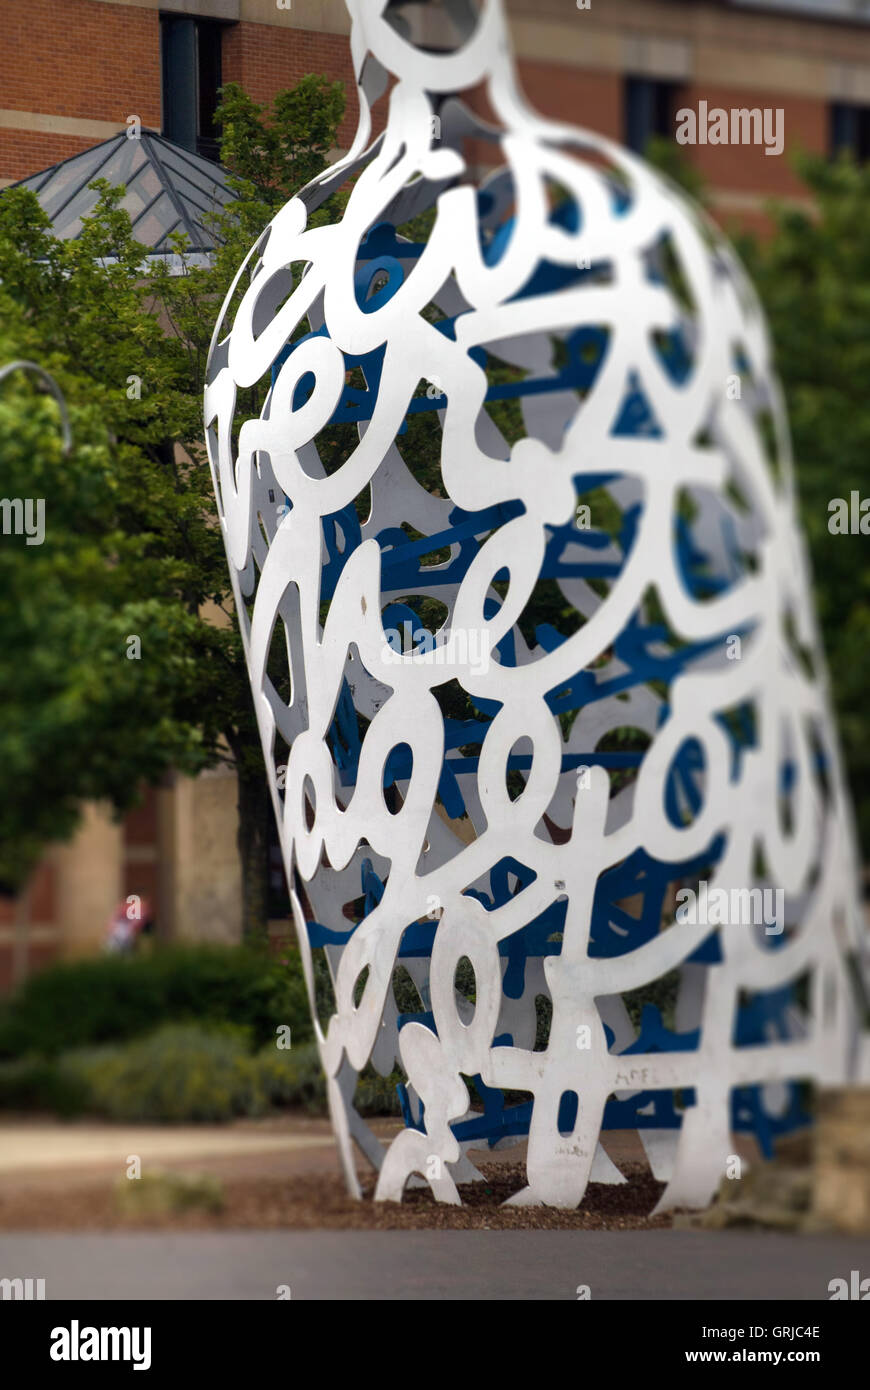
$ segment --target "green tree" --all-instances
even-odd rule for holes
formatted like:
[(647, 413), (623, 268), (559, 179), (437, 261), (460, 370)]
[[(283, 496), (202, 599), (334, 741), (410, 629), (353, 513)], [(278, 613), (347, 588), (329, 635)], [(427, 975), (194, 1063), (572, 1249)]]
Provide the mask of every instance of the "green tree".
[[(800, 155), (794, 163), (814, 203), (810, 209), (771, 201), (766, 210), (772, 226), (768, 237), (736, 233), (735, 240), (767, 315), (790, 423), (801, 518), (809, 547), (819, 625), (828, 663), (844, 761), (865, 856), (870, 846), (870, 750), (867, 739), (867, 690), (870, 683), (870, 571), (866, 536), (831, 533), (829, 503), (857, 491), (862, 499), (870, 496), (870, 413), (866, 388), (870, 375), (870, 244), (866, 231), (870, 210), (870, 168), (844, 156), (834, 162), (820, 156)], [(652, 142), (647, 154), (659, 168), (695, 196), (705, 200), (701, 178), (672, 140)]]
[[(159, 500), (147, 484), (160, 473), (143, 452), (110, 436), (119, 393), (70, 368), (66, 355), (50, 347), (5, 288), (0, 293), (0, 362), (26, 355), (52, 370), (68, 402), (75, 445), (65, 458), (55, 404), (38, 394), (29, 377), (13, 375), (0, 387), (0, 454), (3, 497), (44, 502), (45, 536), (42, 544), (29, 544), (25, 535), (5, 534), (0, 545), (0, 703), (0, 880), (7, 889), (20, 885), (46, 841), (71, 833), (83, 799), (107, 798), (120, 810), (132, 805), (143, 782), (155, 781), (171, 766), (193, 773), (213, 758), (219, 729), (212, 719), (197, 652), (215, 639), (203, 632), (190, 597), (190, 565), (157, 552), (150, 529)], [(142, 659), (128, 659), (129, 638), (140, 639)]]
[(867, 740), (867, 692), (870, 687), (870, 571), (867, 536), (831, 533), (829, 503), (857, 491), (862, 498), (870, 497), (870, 408), (866, 394), (870, 373), (870, 242), (866, 233), (870, 211), (870, 167), (845, 158), (832, 162), (820, 157), (802, 156), (796, 166), (814, 199), (814, 210), (772, 204), (769, 210), (775, 233), (765, 241), (742, 237), (739, 247), (766, 309), (789, 413), (802, 517), (812, 560), (819, 622), (828, 660), (844, 758), (865, 851), (870, 844), (870, 747)]
[(239, 846), (243, 869), (245, 933), (262, 938), (267, 918), (269, 801), (241, 642), (229, 597), (226, 563), (202, 441), (202, 387), (214, 317), (236, 270), (267, 221), (301, 184), (325, 168), (343, 111), (342, 85), (311, 76), (264, 111), (235, 86), (225, 87), (218, 117), (223, 126), (223, 158), (237, 172), (236, 201), (214, 222), (220, 245), (211, 265), (171, 277), (161, 264), (144, 267), (145, 248), (134, 242), (120, 191), (98, 181), (99, 203), (75, 241), (59, 241), (30, 191), (9, 188), (0, 197), (0, 362), (27, 356), (53, 372), (69, 404), (74, 445), (64, 458), (55, 410), (25, 375), (10, 377), (0, 388), (0, 489), (7, 498), (45, 498), (46, 534), (42, 546), (28, 545), (24, 536), (0, 537), (0, 581), (6, 601), (0, 611), (0, 881), (7, 890), (21, 885), (47, 841), (70, 835), (85, 800), (101, 797), (122, 812), (169, 769), (192, 773), (224, 759), (233, 762), (239, 778)]

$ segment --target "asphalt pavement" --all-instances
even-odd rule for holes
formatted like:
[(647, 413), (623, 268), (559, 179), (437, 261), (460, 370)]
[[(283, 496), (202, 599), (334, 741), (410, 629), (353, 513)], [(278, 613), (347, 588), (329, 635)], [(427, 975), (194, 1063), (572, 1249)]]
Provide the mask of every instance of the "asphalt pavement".
[(269, 1231), (52, 1234), (0, 1232), (0, 1276), (45, 1278), (46, 1300), (274, 1300), (280, 1297), (307, 1300), (578, 1300), (578, 1288), (588, 1287), (591, 1300), (749, 1299), (829, 1300), (829, 1281), (849, 1277), (854, 1268), (870, 1276), (870, 1241), (834, 1236), (793, 1236), (762, 1232), (650, 1231)]

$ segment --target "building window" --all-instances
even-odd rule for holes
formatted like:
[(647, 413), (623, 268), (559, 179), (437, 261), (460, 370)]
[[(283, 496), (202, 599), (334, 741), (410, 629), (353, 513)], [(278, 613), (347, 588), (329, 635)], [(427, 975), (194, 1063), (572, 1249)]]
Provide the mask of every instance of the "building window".
[(624, 86), (624, 140), (628, 147), (638, 153), (643, 154), (650, 139), (655, 136), (673, 138), (675, 131), (675, 117), (678, 90), (676, 84), (670, 82), (640, 77), (627, 77)]
[(282, 850), (275, 823), (275, 817), (270, 815), (268, 844), (269, 858), (268, 908), (268, 918), (286, 920), (292, 916), (292, 907), (289, 895), (284, 867)]
[(162, 92), (163, 104), (163, 135), (184, 147), (212, 159), (218, 159), (219, 145), (214, 119), (221, 82), (221, 23), (173, 15), (161, 15)]
[(845, 150), (851, 152), (858, 161), (870, 161), (870, 106), (865, 106), (842, 103), (833, 103), (830, 109), (830, 138), (829, 143), (832, 154), (836, 155)]

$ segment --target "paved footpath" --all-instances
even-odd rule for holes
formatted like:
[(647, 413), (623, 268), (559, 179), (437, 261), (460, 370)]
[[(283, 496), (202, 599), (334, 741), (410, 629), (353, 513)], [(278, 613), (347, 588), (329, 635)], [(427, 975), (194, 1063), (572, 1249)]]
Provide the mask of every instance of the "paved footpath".
[(126, 1154), (137, 1153), (144, 1162), (203, 1161), (277, 1155), (291, 1158), (308, 1150), (319, 1150), (316, 1168), (322, 1169), (323, 1154), (335, 1149), (328, 1121), (293, 1117), (292, 1122), (238, 1122), (232, 1125), (129, 1125), (91, 1122), (19, 1121), (0, 1123), (0, 1180), (60, 1171), (64, 1173), (113, 1169), (126, 1163)]
[(578, 1285), (589, 1285), (592, 1300), (749, 1299), (827, 1300), (830, 1279), (848, 1276), (853, 1268), (870, 1273), (870, 1242), (840, 1237), (795, 1237), (768, 1233), (672, 1231), (624, 1232), (483, 1231), (337, 1232), (240, 1232), (66, 1234), (0, 1233), (0, 1263), (3, 1274), (46, 1279), (46, 1299), (273, 1300), (280, 1285), (290, 1286), (292, 1300), (576, 1300)]
[[(593, 1299), (828, 1299), (828, 1283), (856, 1269), (870, 1276), (870, 1242), (834, 1236), (797, 1237), (761, 1232), (645, 1231), (346, 1231), (243, 1230), (202, 1232), (73, 1232), (65, 1234), (0, 1231), (0, 1277), (45, 1278), (47, 1299), (274, 1300), (279, 1285), (290, 1285), (293, 1299), (348, 1300), (576, 1300), (578, 1285), (588, 1285)], [(147, 1162), (170, 1161), (174, 1168), (203, 1167), (222, 1176), (257, 1178), (339, 1170), (327, 1121), (295, 1116), (291, 1122), (244, 1122), (231, 1126), (118, 1126), (89, 1123), (11, 1122), (0, 1123), (0, 1189), (9, 1196), (18, 1187), (102, 1184), (136, 1152)], [(377, 1121), (387, 1134), (398, 1122)]]

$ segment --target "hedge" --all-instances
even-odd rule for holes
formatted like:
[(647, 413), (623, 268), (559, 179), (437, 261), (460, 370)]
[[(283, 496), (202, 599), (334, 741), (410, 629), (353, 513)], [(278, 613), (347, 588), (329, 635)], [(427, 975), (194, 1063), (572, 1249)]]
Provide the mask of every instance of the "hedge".
[(213, 946), (159, 947), (151, 955), (129, 958), (108, 955), (54, 966), (31, 978), (17, 994), (0, 1006), (0, 1061), (28, 1055), (58, 1057), (73, 1049), (123, 1041), (150, 1032), (167, 1022), (229, 1023), (247, 1030), (254, 1047), (274, 1040), (279, 1025), (290, 1025), (294, 1045), (311, 1039), (313, 1034), (299, 955), (291, 951), (285, 965), (261, 953), (241, 948)]

